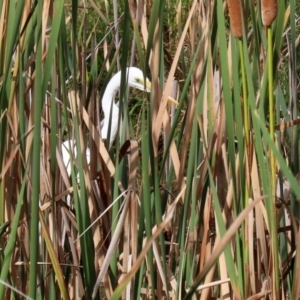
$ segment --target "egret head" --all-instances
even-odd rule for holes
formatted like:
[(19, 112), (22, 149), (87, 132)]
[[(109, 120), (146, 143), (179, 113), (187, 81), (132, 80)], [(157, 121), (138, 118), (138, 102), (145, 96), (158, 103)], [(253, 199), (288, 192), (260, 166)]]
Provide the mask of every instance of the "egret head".
[[(145, 78), (143, 72), (139, 69), (135, 67), (130, 67), (126, 69), (126, 70), (128, 78), (128, 84), (129, 86), (143, 91), (150, 92), (151, 92), (151, 84), (150, 80), (146, 77)], [(168, 100), (168, 101), (176, 105), (178, 105), (178, 102), (171, 97), (169, 95)]]
[(150, 92), (151, 90), (151, 83), (148, 78), (144, 76), (143, 72), (139, 69), (135, 67), (130, 67), (126, 69), (126, 70), (128, 78), (128, 84), (129, 86), (143, 91)]

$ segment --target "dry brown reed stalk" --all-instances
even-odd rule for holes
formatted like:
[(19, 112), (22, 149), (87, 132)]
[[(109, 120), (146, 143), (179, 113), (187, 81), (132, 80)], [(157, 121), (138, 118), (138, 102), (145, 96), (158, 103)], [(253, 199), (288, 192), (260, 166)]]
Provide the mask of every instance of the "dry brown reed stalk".
[(230, 19), (231, 29), (234, 36), (234, 37), (239, 38), (241, 38), (243, 34), (243, 18), (242, 14), (243, 10), (242, 4), (240, 0), (229, 0), (227, 1), (228, 5), (229, 15)]
[(266, 27), (271, 25), (275, 19), (277, 15), (277, 0), (261, 0), (261, 8), (262, 22), (265, 27), (266, 25)]

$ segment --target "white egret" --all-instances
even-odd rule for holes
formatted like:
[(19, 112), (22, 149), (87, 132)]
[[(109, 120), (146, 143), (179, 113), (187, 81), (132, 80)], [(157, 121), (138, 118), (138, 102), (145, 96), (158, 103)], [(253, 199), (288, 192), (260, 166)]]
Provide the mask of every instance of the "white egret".
[[(102, 139), (107, 139), (109, 134), (110, 138), (108, 144), (110, 149), (116, 137), (118, 127), (119, 115), (119, 108), (115, 101), (115, 97), (120, 88), (121, 82), (121, 70), (112, 77), (107, 86), (103, 95), (102, 102), (102, 109), (104, 113), (104, 119), (101, 123), (101, 135)], [(126, 82), (128, 86), (147, 92), (151, 92), (151, 83), (148, 78), (145, 78), (143, 72), (139, 69), (135, 67), (128, 67), (126, 70)], [(70, 158), (71, 151), (75, 158), (77, 155), (76, 146), (73, 140), (65, 141), (62, 146), (62, 151), (63, 161), (67, 169), (69, 177), (71, 173)], [(89, 165), (90, 161), (90, 151), (88, 147), (86, 151), (87, 162)], [(169, 101), (173, 102), (177, 104), (178, 103), (169, 96)], [(110, 125), (110, 135), (109, 132), (109, 123)], [(110, 120), (110, 115), (111, 117), (111, 123)], [(70, 151), (70, 146), (72, 150)]]

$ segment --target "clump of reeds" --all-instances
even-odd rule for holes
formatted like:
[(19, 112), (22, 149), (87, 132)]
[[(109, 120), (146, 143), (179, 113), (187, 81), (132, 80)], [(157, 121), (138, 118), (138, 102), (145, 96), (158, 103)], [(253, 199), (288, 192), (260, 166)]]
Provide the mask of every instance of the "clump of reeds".
[(242, 14), (243, 10), (241, 1), (239, 0), (228, 0), (228, 6), (230, 21), (232, 33), (233, 33), (234, 37), (239, 38), (241, 38), (243, 34), (243, 18)]
[(275, 19), (277, 15), (277, 0), (261, 0), (261, 9), (262, 21), (263, 25), (267, 27), (271, 25)]

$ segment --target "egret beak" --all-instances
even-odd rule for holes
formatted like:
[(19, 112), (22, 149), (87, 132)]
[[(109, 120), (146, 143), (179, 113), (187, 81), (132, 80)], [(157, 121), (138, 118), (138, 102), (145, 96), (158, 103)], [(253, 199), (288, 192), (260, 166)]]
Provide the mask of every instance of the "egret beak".
[(170, 96), (168, 98), (169, 103), (170, 101), (171, 103), (176, 105), (177, 106), (180, 104), (174, 99)]
[[(147, 91), (148, 92), (152, 91), (151, 90), (151, 83), (147, 78), (145, 84)], [(169, 95), (168, 100), (169, 102), (176, 105), (177, 107), (179, 103), (174, 99), (170, 96)]]
[(147, 91), (147, 92), (151, 92), (151, 82), (146, 78), (145, 84)]

